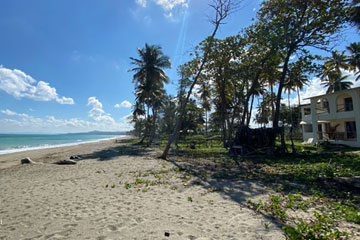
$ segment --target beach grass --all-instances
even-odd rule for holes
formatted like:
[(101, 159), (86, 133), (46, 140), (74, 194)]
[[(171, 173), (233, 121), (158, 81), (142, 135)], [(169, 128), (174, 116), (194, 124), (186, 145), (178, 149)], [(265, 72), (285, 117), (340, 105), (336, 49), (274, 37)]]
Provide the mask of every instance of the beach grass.
[[(276, 194), (267, 196), (264, 200), (256, 201), (248, 200), (248, 207), (264, 215), (275, 218), (281, 222), (285, 236), (289, 239), (356, 239), (356, 232), (351, 226), (360, 224), (360, 191), (348, 184), (340, 184), (337, 179), (360, 176), (360, 160), (359, 149), (342, 146), (323, 145), (317, 146), (313, 144), (304, 145), (299, 141), (295, 141), (295, 147), (298, 154), (289, 154), (281, 156), (266, 156), (244, 157), (229, 154), (228, 149), (224, 148), (217, 142), (207, 142), (201, 141), (197, 144), (195, 149), (190, 148), (188, 141), (180, 141), (177, 149), (171, 159), (178, 161), (191, 163), (192, 169), (186, 169), (191, 174), (185, 175), (184, 179), (195, 176), (205, 181), (209, 179), (247, 179), (261, 182), (269, 189), (273, 190)], [(289, 153), (291, 150), (290, 141), (286, 141)], [(208, 192), (214, 192), (210, 187)], [(193, 200), (189, 196), (188, 201)]]

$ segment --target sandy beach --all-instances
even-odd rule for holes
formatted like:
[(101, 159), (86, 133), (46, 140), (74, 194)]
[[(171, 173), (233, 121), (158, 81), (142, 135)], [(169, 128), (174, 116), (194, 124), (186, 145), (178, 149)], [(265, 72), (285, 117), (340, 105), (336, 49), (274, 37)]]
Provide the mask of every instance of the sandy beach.
[[(183, 167), (189, 169), (196, 167), (184, 162), (167, 162), (155, 157), (159, 154), (154, 150), (148, 149), (144, 150), (126, 143), (118, 143), (112, 140), (73, 146), (14, 153), (0, 156), (0, 239), (204, 239), (285, 239), (280, 226), (273, 220), (255, 212), (245, 206), (247, 199), (260, 199), (269, 193), (260, 183), (250, 180), (228, 180), (204, 179), (191, 175), (189, 171), (180, 171)], [(73, 155), (79, 155), (83, 158), (74, 165), (55, 165), (50, 162), (67, 159)], [(38, 164), (21, 165), (20, 160), (25, 157), (29, 157)]]

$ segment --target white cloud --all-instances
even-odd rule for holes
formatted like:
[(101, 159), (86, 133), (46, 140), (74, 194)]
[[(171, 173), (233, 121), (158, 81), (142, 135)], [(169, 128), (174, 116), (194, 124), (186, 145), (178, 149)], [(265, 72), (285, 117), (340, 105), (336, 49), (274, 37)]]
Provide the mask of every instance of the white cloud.
[(74, 104), (74, 99), (65, 97), (60, 97), (57, 93), (55, 88), (51, 87), (49, 83), (42, 81), (37, 82), (35, 79), (20, 70), (15, 69), (13, 70), (5, 68), (0, 66), (0, 90), (2, 90), (16, 98), (28, 98), (37, 101), (50, 101), (54, 100), (61, 104)]
[(87, 105), (92, 107), (92, 108), (89, 112), (88, 116), (92, 119), (98, 122), (105, 122), (109, 124), (114, 124), (115, 122), (115, 121), (110, 115), (110, 114), (105, 113), (105, 112), (102, 107), (103, 107), (102, 103), (95, 97), (89, 97), (88, 99), (88, 103)]
[(0, 112), (4, 114), (9, 116), (13, 116), (17, 114), (17, 113), (7, 109), (5, 110), (1, 110)]
[(87, 121), (76, 118), (66, 119), (58, 119), (53, 116), (49, 116), (42, 118), (31, 116), (27, 114), (21, 113), (17, 113), (13, 111), (6, 109), (8, 110), (1, 110), (0, 112), (4, 114), (9, 116), (11, 118), (0, 119), (0, 132), (7, 133), (35, 132), (40, 133), (56, 133), (79, 132), (83, 132), (96, 130), (105, 131), (126, 131), (131, 129), (131, 126), (125, 118), (121, 118), (119, 122), (99, 121)]
[(155, 0), (156, 4), (157, 4), (164, 8), (165, 10), (170, 11), (177, 6), (188, 7), (188, 0)]
[(62, 97), (61, 98), (57, 98), (56, 101), (61, 104), (74, 104), (74, 100), (72, 98)]
[(173, 17), (173, 13), (171, 12), (167, 13), (165, 13), (164, 16), (169, 19), (172, 19)]
[(132, 119), (133, 114), (131, 113), (129, 114), (124, 116), (119, 120), (127, 122), (130, 121), (131, 117)]
[[(316, 77), (315, 77), (309, 81), (308, 85), (304, 87), (304, 89), (300, 92), (300, 96), (301, 104), (305, 104), (310, 103), (310, 100), (306, 99), (307, 98), (321, 95), (325, 94), (327, 89), (322, 85), (320, 84), (322, 83), (320, 79)], [(349, 75), (349, 77), (344, 81), (348, 81), (353, 82), (352, 88), (359, 87), (360, 87), (360, 81), (355, 81), (356, 76), (355, 76), (353, 72), (346, 71), (342, 71), (344, 75)], [(290, 104), (293, 105), (297, 105), (298, 103), (298, 98), (297, 94), (293, 93), (290, 97)], [(287, 97), (287, 93), (283, 95), (283, 98), (282, 102), (286, 104), (288, 103)]]
[[(172, 21), (176, 21), (176, 17), (174, 15), (180, 15), (184, 12), (182, 11), (184, 8), (188, 8), (189, 4), (189, 0), (152, 0), (155, 4), (159, 6), (165, 11), (164, 16), (168, 19)], [(137, 4), (138, 5), (143, 8), (146, 8), (148, 5), (148, 0), (135, 0)], [(143, 20), (144, 20), (146, 24), (150, 24), (151, 22), (151, 18), (147, 16), (145, 16)], [(139, 12), (137, 11), (132, 11), (133, 15), (138, 18)]]
[(122, 104), (115, 104), (114, 107), (117, 108), (122, 108), (120, 107), (125, 108), (131, 108), (132, 106), (132, 105), (129, 101), (125, 100), (122, 102), (120, 103)]
[(136, 3), (140, 6), (144, 8), (147, 6), (147, 0), (136, 0)]
[[(169, 11), (170, 11), (176, 7), (178, 6), (187, 7), (188, 7), (188, 0), (153, 0), (157, 5), (161, 6), (164, 10)], [(147, 0), (136, 0), (136, 4), (144, 8), (147, 7)]]
[(1, 110), (0, 112), (6, 115), (11, 116), (17, 116), (26, 118), (30, 116), (28, 115), (23, 113), (19, 114), (21, 113), (17, 113), (8, 109), (4, 110)]

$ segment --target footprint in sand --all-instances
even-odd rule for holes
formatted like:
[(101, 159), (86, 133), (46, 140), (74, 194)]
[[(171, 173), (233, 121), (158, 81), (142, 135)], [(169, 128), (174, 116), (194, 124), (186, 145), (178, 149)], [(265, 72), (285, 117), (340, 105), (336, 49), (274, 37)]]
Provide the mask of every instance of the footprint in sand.
[(109, 225), (107, 226), (108, 230), (113, 232), (118, 230), (118, 228), (114, 225)]
[(77, 224), (66, 224), (65, 223), (64, 228), (73, 228), (79, 225)]
[(66, 232), (56, 232), (45, 236), (45, 239), (66, 239), (66, 234), (63, 234)]

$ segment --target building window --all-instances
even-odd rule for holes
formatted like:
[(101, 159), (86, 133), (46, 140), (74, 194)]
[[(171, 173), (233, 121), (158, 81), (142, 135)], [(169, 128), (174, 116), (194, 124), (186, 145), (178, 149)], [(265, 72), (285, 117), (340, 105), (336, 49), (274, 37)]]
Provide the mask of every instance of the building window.
[(307, 124), (305, 125), (304, 126), (304, 132), (307, 133), (312, 133), (313, 131), (312, 124)]
[(357, 137), (356, 126), (356, 122), (354, 121), (350, 121), (352, 122), (347, 122), (345, 123), (346, 133), (347, 139), (356, 139)]
[(347, 98), (344, 98), (345, 111), (353, 111), (353, 102), (351, 97)]
[(318, 99), (316, 106), (316, 114), (328, 114), (329, 112), (329, 103), (326, 98), (322, 98), (324, 99)]
[(304, 108), (304, 115), (311, 115), (311, 108)]

